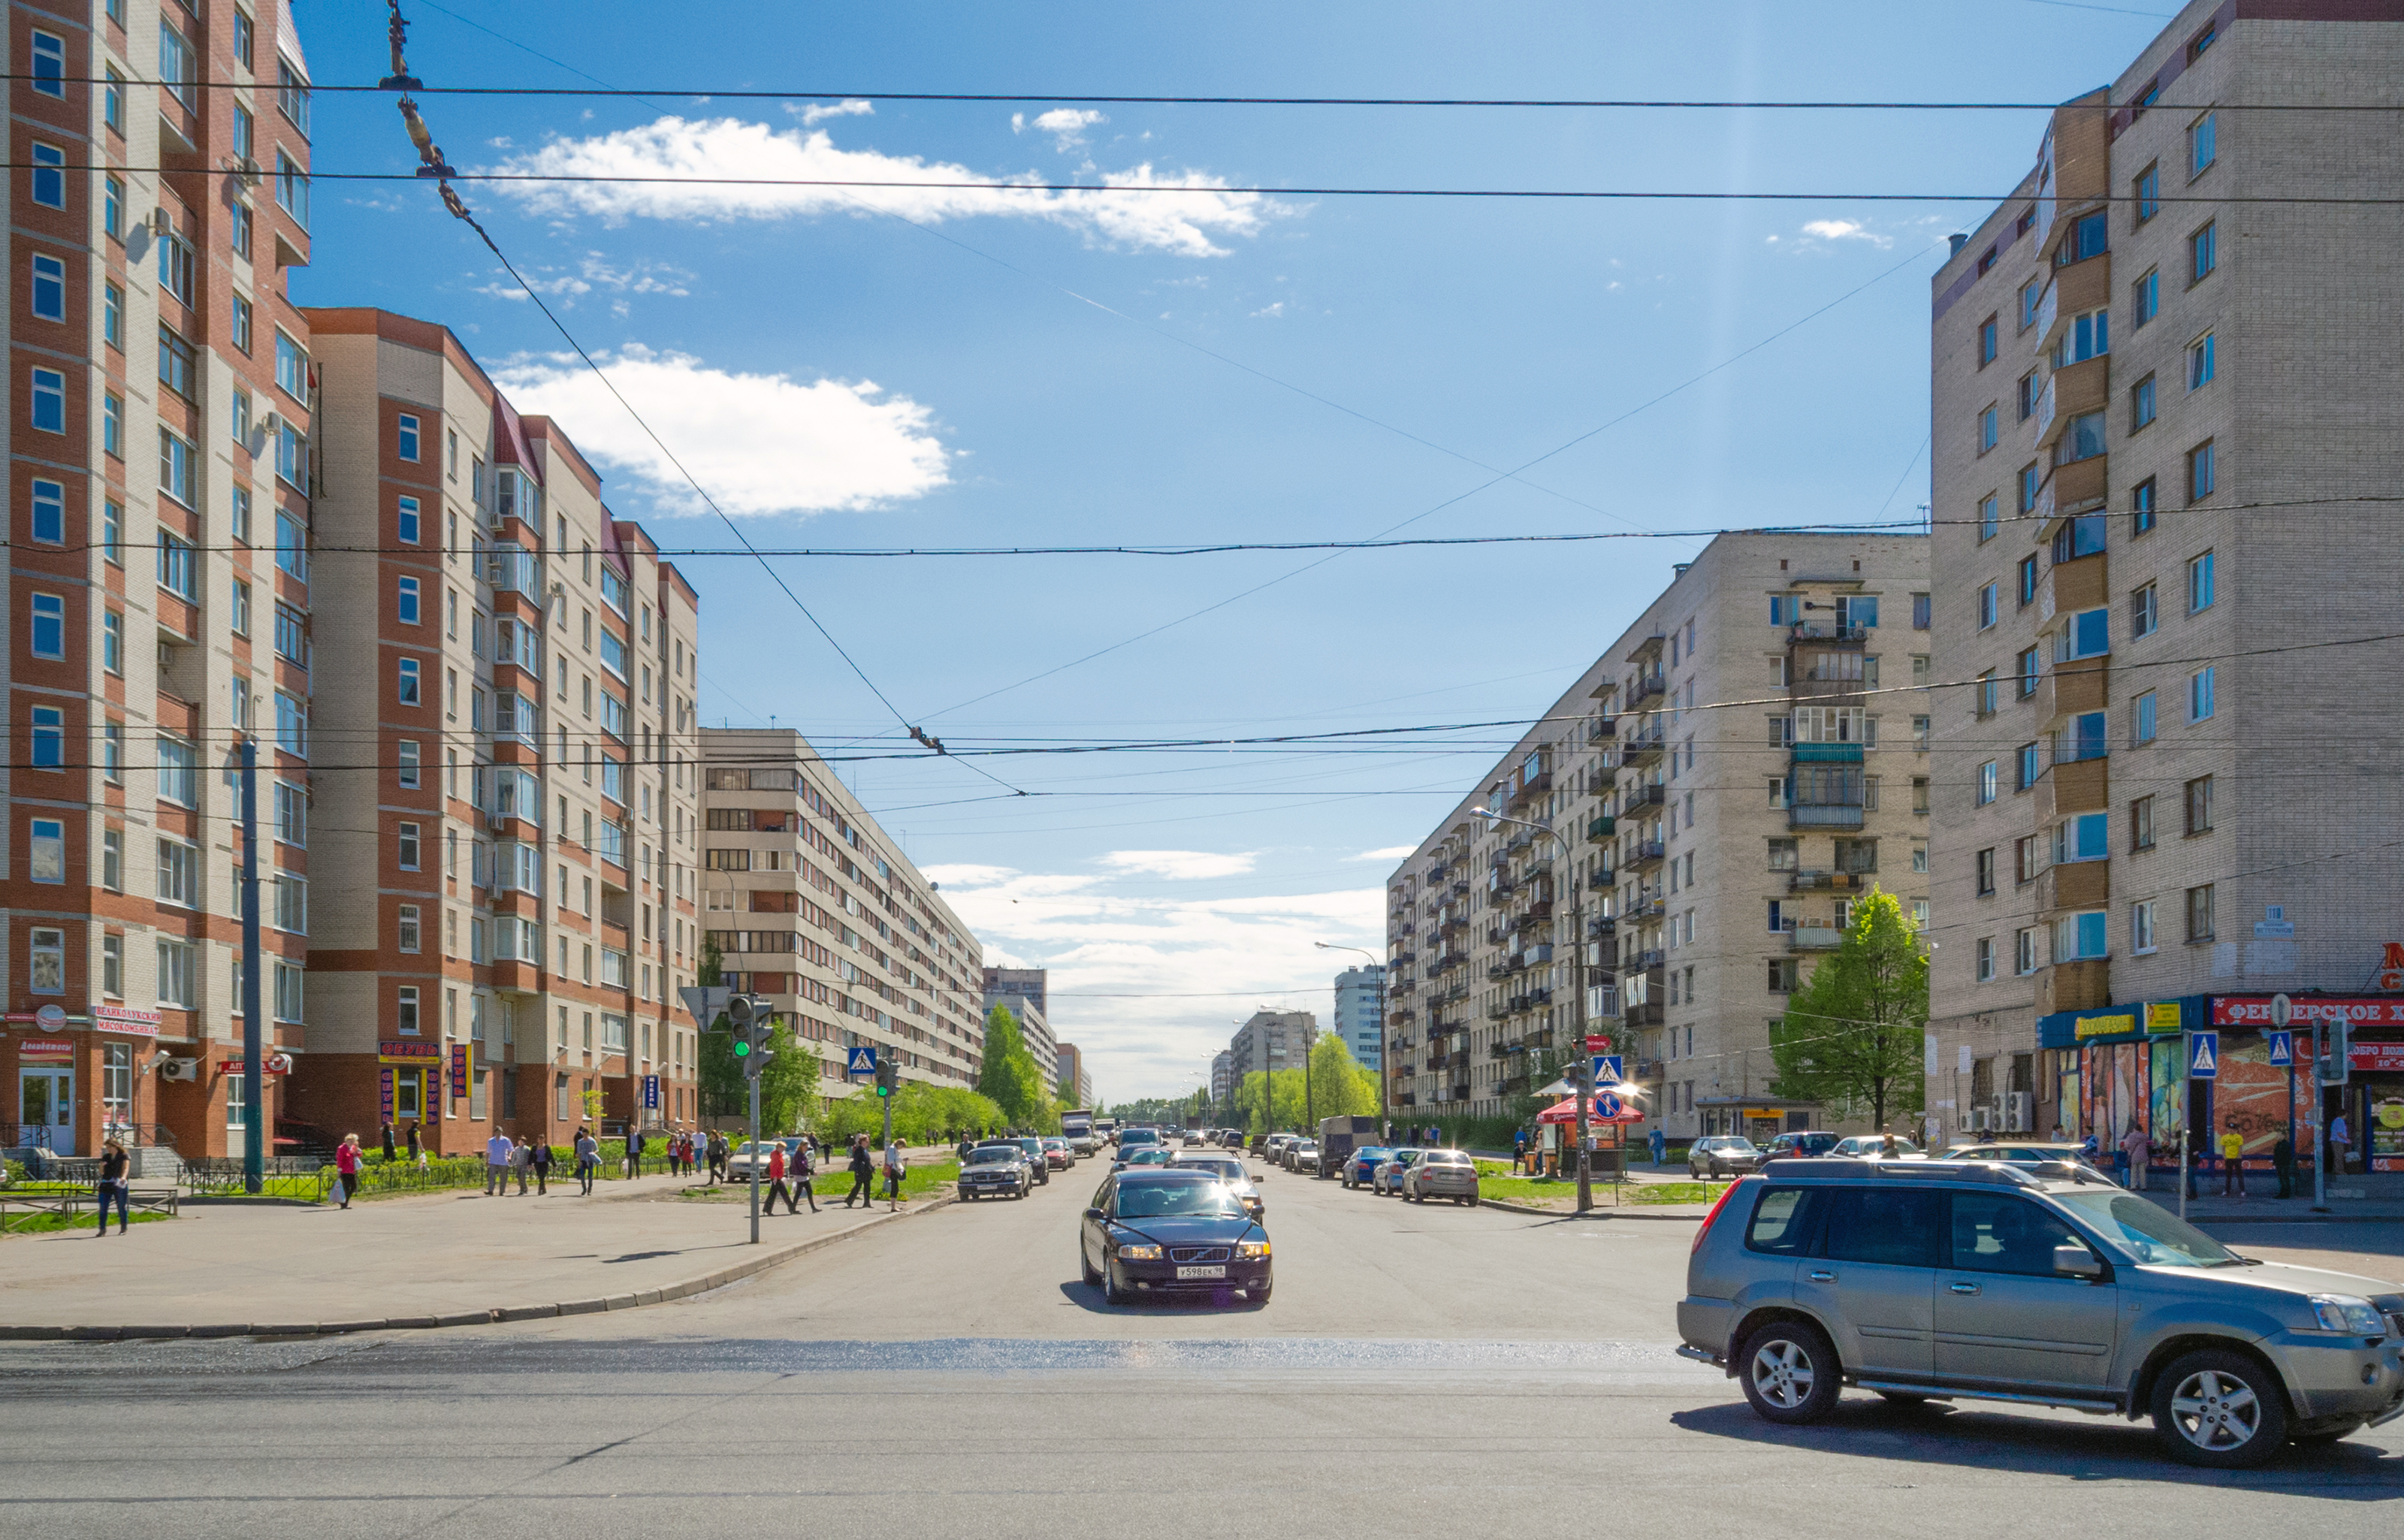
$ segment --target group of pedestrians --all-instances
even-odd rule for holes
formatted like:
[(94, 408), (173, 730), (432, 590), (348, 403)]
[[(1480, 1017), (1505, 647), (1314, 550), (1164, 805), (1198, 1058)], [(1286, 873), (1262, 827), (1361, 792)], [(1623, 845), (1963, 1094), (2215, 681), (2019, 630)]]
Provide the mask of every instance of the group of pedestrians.
[[(509, 1183), (514, 1175), (517, 1196), (526, 1195), (530, 1183), (538, 1196), (547, 1196), (547, 1178), (556, 1156), (549, 1143), (516, 1138), (496, 1131), (486, 1143), (486, 1196), (509, 1196)], [(580, 1130), (577, 1148), (580, 1175), (583, 1175), (587, 1144), (591, 1142), (588, 1132)], [(590, 1192), (590, 1178), (585, 1176), (585, 1192)], [(594, 1164), (597, 1164), (597, 1145), (594, 1146)]]

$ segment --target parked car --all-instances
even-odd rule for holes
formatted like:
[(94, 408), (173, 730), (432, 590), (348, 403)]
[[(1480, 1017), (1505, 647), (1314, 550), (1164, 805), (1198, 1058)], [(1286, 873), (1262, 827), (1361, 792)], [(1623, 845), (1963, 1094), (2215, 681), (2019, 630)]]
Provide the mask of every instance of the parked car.
[(1373, 1174), (1371, 1187), (1372, 1193), (1380, 1196), (1390, 1193), (1399, 1193), (1402, 1176), (1427, 1152), (1418, 1147), (1401, 1147), (1390, 1151), (1387, 1159), (1380, 1164)]
[(1925, 1154), (1912, 1141), (1900, 1136), (1881, 1135), (1857, 1135), (1842, 1139), (1828, 1152), (1831, 1155), (1847, 1158), (1871, 1159), (1880, 1157), (1925, 1158)]
[(990, 1197), (1002, 1196), (1024, 1199), (1034, 1183), (1034, 1174), (1023, 1150), (1014, 1144), (989, 1144), (972, 1148), (962, 1166), (957, 1187), (961, 1199), (972, 1201)]
[(1690, 1178), (1702, 1180), (1752, 1171), (1758, 1168), (1761, 1153), (1746, 1137), (1723, 1135), (1700, 1138), (1694, 1141), (1689, 1149), (1687, 1161)]
[(1168, 1169), (1197, 1169), (1211, 1172), (1244, 1202), (1249, 1211), (1256, 1217), (1265, 1212), (1265, 1204), (1240, 1160), (1233, 1155), (1203, 1152), (1178, 1152), (1169, 1157)]
[(1356, 1150), (1345, 1163), (1341, 1173), (1342, 1186), (1350, 1189), (1368, 1184), (1374, 1177), (1377, 1169), (1392, 1152), (1388, 1147), (1367, 1146)]
[(1763, 1419), (1794, 1425), (1826, 1418), (1848, 1384), (1898, 1402), (1996, 1398), (2151, 1421), (2164, 1451), (2186, 1463), (2226, 1468), (2261, 1464), (2290, 1441), (2319, 1446), (2404, 1415), (2404, 1292), (2373, 1278), (2242, 1257), (2159, 1206), (2084, 1167), (1977, 1161), (1890, 1164), (1855, 1158), (1790, 1160), (1736, 1182), (1714, 1206), (1695, 1241), (1678, 1319), (1682, 1355), (1722, 1365)]
[(1046, 1137), (1040, 1141), (1045, 1158), (1048, 1169), (1071, 1169), (1075, 1162), (1075, 1154), (1066, 1140), (1058, 1137)]
[(981, 1141), (971, 1154), (972, 1159), (978, 1152), (998, 1147), (1005, 1147), (1018, 1151), (1029, 1168), (1031, 1179), (1035, 1184), (1048, 1184), (1049, 1171), (1041, 1152), (1040, 1140), (998, 1139)]
[(1458, 1204), (1475, 1206), (1479, 1200), (1478, 1176), (1472, 1156), (1460, 1150), (1435, 1150), (1426, 1152), (1401, 1175), (1401, 1195), (1406, 1202), (1415, 1198), (1423, 1203), (1433, 1197), (1449, 1197)]
[(1290, 1145), (1286, 1154), (1286, 1166), (1296, 1173), (1314, 1173), (1318, 1170), (1320, 1147), (1317, 1140), (1302, 1139)]
[(1080, 1233), (1080, 1271), (1088, 1286), (1100, 1286), (1107, 1303), (1125, 1304), (1152, 1294), (1201, 1293), (1221, 1295), (1240, 1292), (1251, 1306), (1265, 1305), (1273, 1287), (1271, 1247), (1266, 1231), (1234, 1193), (1209, 1173), (1173, 1169), (1120, 1170), (1108, 1178), (1083, 1217)]
[(1760, 1151), (1758, 1165), (1763, 1166), (1779, 1159), (1825, 1155), (1832, 1151), (1842, 1136), (1827, 1129), (1783, 1132), (1775, 1138), (1770, 1145)]
[(756, 1146), (749, 1141), (738, 1141), (732, 1146), (726, 1160), (727, 1182), (749, 1184), (753, 1163), (757, 1162), (761, 1179), (763, 1183), (768, 1180), (768, 1158), (770, 1150), (782, 1142), (774, 1139), (763, 1139)]
[(1290, 1133), (1269, 1133), (1258, 1151), (1270, 1164), (1282, 1165), (1282, 1153), (1285, 1145), (1297, 1137)]
[(2003, 1161), (2020, 1165), (2062, 1162), (2095, 1167), (2096, 1163), (2088, 1157), (2083, 1145), (2075, 1141), (2052, 1142), (2012, 1141), (1958, 1145), (1945, 1153), (1944, 1159)]

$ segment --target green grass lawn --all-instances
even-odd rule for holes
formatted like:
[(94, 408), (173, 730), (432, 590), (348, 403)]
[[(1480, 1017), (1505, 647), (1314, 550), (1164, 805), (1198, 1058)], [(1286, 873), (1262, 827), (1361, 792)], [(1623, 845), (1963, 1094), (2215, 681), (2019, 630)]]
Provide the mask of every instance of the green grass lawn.
[[(1574, 1178), (1553, 1180), (1503, 1176), (1480, 1175), (1481, 1197), (1541, 1205), (1572, 1200), (1575, 1193)], [(1632, 1205), (1710, 1203), (1714, 1200), (1728, 1183), (1630, 1183), (1621, 1187), (1616, 1202)], [(1600, 1203), (1611, 1203), (1608, 1181), (1598, 1180), (1594, 1184)]]
[[(71, 1217), (51, 1213), (9, 1212), (0, 1215), (0, 1232), (11, 1236), (94, 1229), (94, 1220), (90, 1212)], [(132, 1223), (138, 1225), (176, 1217), (161, 1213), (141, 1211), (131, 1214)], [(112, 1226), (117, 1222), (112, 1214)]]

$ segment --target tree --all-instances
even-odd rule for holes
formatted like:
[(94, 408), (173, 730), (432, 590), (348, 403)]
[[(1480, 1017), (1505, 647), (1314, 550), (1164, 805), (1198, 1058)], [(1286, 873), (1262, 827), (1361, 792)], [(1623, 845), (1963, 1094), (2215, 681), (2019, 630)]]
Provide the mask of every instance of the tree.
[(1057, 1108), (1048, 1087), (1049, 1079), (1026, 1045), (1019, 1022), (1007, 1006), (997, 1004), (988, 1012), (983, 1058), (977, 1091), (1000, 1108), (1013, 1126), (1041, 1132), (1057, 1128)]
[(1838, 948), (1821, 960), (1805, 986), (1791, 997), (1784, 1018), (1770, 1030), (1777, 1095), (1817, 1102), (1843, 1120), (1866, 1116), (1873, 1127), (1884, 1129), (1891, 1115), (1919, 1113), (1923, 1102), (1922, 1043), (1928, 1011), (1929, 966), (1912, 923), (1897, 898), (1874, 888), (1856, 905)]
[[(770, 1057), (760, 1071), (761, 1126), (762, 1132), (798, 1132), (811, 1123), (819, 1110), (817, 1089), (819, 1074), (816, 1054), (804, 1052), (791, 1028), (780, 1018), (771, 1032), (768, 1046)], [(743, 1093), (747, 1099), (743, 1113), (748, 1113), (748, 1086)]]
[(1320, 1036), (1309, 1050), (1308, 1103), (1303, 1113), (1307, 1129), (1315, 1131), (1321, 1119), (1332, 1116), (1374, 1115), (1377, 1105), (1377, 1077), (1355, 1060), (1341, 1037), (1330, 1032)]

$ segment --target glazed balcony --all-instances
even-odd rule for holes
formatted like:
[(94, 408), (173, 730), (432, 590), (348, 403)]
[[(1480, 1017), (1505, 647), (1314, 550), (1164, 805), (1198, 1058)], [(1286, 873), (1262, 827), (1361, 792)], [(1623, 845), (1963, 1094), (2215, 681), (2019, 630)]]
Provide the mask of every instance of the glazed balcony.
[(2064, 367), (2049, 376), (2034, 413), (2037, 447), (2048, 448), (2055, 444), (2069, 423), (2081, 415), (2104, 410), (2109, 397), (2109, 353), (2104, 353)]
[(2079, 511), (2101, 502), (2106, 496), (2108, 482), (2106, 468), (2109, 455), (2099, 455), (2054, 468), (2040, 489), (2034, 512), (2040, 525), (2062, 513)]
[(2056, 865), (2047, 870), (2039, 879), (2038, 909), (2048, 911), (2091, 910), (2105, 907), (2110, 902), (2109, 861), (2092, 860)]
[(2039, 1015), (2099, 1008), (2112, 1004), (2108, 959), (2094, 959), (2057, 964), (2039, 973), (2036, 1009)]
[(2106, 307), (2112, 302), (2110, 257), (2108, 251), (2057, 270), (2039, 304), (2034, 335), (2034, 352), (2049, 356), (2070, 316)]
[(2108, 702), (2108, 659), (2099, 657), (2062, 664), (2041, 677), (2035, 695), (2037, 724), (2040, 730), (2049, 730), (2070, 716), (2106, 709)]
[(1588, 843), (1600, 844), (1612, 839), (1615, 833), (1615, 817), (1602, 816), (1590, 819), (1586, 828), (1586, 839)]
[(2052, 765), (2040, 779), (2035, 793), (2035, 822), (2038, 827), (2049, 826), (2056, 818), (2069, 814), (2109, 810), (2108, 758), (2100, 758)]
[(2082, 610), (2110, 605), (2108, 560), (2104, 553), (2098, 552), (2065, 561), (2057, 561), (2048, 570), (2037, 590), (2037, 617), (2040, 624), (2049, 621), (2059, 612)]

